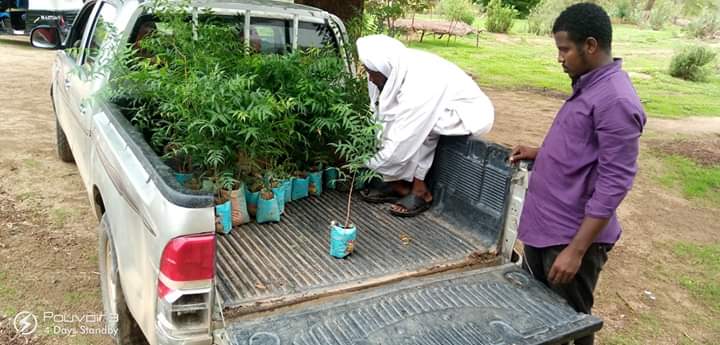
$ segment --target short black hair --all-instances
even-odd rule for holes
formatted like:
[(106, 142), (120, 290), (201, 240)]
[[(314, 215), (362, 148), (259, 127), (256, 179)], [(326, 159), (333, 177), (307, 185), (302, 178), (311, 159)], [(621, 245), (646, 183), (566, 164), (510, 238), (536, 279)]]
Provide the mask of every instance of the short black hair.
[(580, 3), (568, 7), (561, 13), (555, 21), (552, 30), (553, 34), (562, 31), (567, 32), (570, 39), (578, 45), (583, 43), (587, 38), (592, 37), (596, 39), (600, 48), (607, 52), (611, 52), (612, 34), (612, 26), (610, 18), (603, 8), (598, 5), (591, 3)]

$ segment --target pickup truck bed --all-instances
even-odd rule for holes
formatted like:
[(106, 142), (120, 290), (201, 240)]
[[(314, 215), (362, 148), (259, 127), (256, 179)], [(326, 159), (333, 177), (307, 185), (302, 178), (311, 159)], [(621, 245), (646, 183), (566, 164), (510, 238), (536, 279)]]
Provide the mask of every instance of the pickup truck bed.
[(511, 172), (505, 160), (507, 150), (499, 146), (469, 140), (465, 137), (447, 138), (441, 141), (429, 182), (435, 196), (435, 207), (416, 218), (399, 218), (389, 214), (387, 205), (375, 205), (364, 202), (355, 194), (353, 205), (353, 222), (359, 227), (355, 253), (345, 260), (334, 259), (328, 254), (329, 226), (331, 221), (344, 217), (347, 194), (333, 191), (314, 197), (290, 203), (281, 222), (277, 224), (247, 224), (236, 228), (227, 236), (218, 236), (217, 268), (218, 272), (217, 287), (225, 309), (232, 309), (235, 315), (297, 302), (307, 299), (380, 284), (404, 278), (475, 265), (498, 264), (497, 248), (502, 230), (507, 191)]
[(478, 255), (488, 251), (480, 239), (468, 231), (454, 230), (438, 216), (426, 213), (418, 217), (405, 219), (390, 216), (387, 205), (375, 205), (363, 202), (357, 194), (353, 206), (354, 221), (359, 229), (355, 253), (342, 261), (329, 256), (329, 225), (331, 220), (344, 217), (347, 194), (333, 191), (316, 197), (290, 203), (287, 207), (282, 222), (275, 224), (248, 224), (235, 229), (227, 236), (218, 236), (218, 289), (226, 307), (252, 307), (255, 303), (327, 293), (435, 270), (463, 266), (475, 262)]

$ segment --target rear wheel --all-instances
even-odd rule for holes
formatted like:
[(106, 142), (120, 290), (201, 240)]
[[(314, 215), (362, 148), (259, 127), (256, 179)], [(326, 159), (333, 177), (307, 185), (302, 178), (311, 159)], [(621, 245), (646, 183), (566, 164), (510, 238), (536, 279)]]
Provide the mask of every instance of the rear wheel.
[(109, 330), (114, 344), (119, 345), (144, 345), (148, 344), (141, 330), (129, 310), (125, 301), (120, 282), (115, 251), (110, 237), (109, 227), (107, 223), (107, 216), (104, 215), (99, 226), (99, 266), (101, 281), (102, 298), (103, 302), (105, 318)]
[(58, 155), (61, 161), (68, 163), (74, 163), (74, 157), (69, 145), (67, 138), (56, 116), (56, 142)]

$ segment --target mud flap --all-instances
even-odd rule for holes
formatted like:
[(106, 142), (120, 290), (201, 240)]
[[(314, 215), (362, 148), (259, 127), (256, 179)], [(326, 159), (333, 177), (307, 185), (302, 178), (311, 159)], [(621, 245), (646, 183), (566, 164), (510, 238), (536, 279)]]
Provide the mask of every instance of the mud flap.
[(512, 263), (497, 267), (409, 280), (335, 298), (330, 301), (319, 300), (273, 312), (257, 318), (248, 318), (228, 324), (227, 333), (232, 343), (239, 345), (333, 345), (350, 344), (417, 345), (538, 344), (553, 344), (565, 342), (598, 331), (602, 326), (602, 320), (594, 316), (577, 313), (558, 296)]

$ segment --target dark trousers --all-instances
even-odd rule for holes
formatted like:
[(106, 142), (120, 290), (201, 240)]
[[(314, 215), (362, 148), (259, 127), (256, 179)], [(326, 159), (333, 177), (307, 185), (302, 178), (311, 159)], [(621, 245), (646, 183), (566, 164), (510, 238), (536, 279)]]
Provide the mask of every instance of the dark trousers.
[[(570, 306), (580, 313), (590, 314), (594, 301), (593, 294), (600, 272), (608, 257), (607, 253), (612, 249), (612, 245), (602, 244), (592, 244), (588, 249), (583, 259), (580, 267), (572, 282), (560, 285), (553, 284), (548, 281), (547, 277), (556, 258), (566, 246), (555, 246), (543, 248), (537, 248), (525, 245), (523, 267), (537, 279), (566, 300)], [(592, 345), (594, 341), (594, 334), (575, 340), (576, 345)]]

